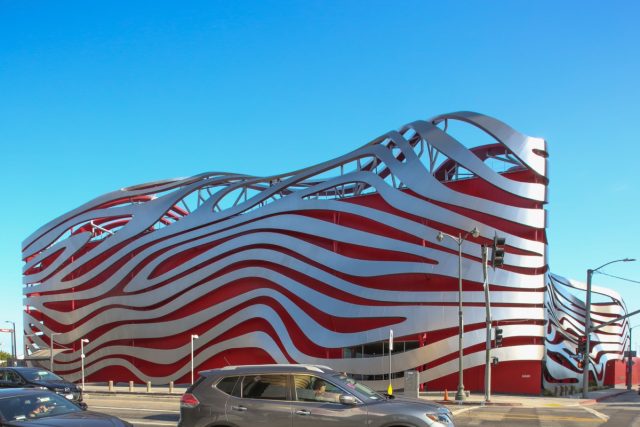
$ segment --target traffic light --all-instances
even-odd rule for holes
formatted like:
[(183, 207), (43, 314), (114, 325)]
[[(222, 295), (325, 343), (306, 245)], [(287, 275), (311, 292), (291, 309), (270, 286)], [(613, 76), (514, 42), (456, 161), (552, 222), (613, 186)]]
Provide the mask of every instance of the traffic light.
[(587, 340), (586, 336), (582, 336), (578, 338), (577, 354), (585, 354), (586, 352), (586, 344)]
[(584, 362), (581, 360), (580, 359), (577, 363), (577, 367), (580, 369), (582, 369), (584, 366)]
[(504, 264), (504, 258), (505, 252), (504, 245), (505, 247), (506, 238), (502, 237), (495, 236), (493, 241), (492, 250), (491, 264), (493, 268), (500, 267)]
[(500, 347), (502, 345), (503, 337), (503, 331), (501, 328), (497, 327), (495, 329), (495, 341), (496, 347)]

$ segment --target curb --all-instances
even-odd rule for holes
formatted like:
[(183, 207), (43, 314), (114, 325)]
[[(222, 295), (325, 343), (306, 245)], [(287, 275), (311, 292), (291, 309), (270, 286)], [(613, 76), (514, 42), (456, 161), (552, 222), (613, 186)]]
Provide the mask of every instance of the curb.
[(86, 390), (82, 395), (89, 396), (115, 396), (119, 395), (130, 396), (144, 396), (149, 397), (172, 398), (177, 398), (179, 399), (182, 395), (182, 393), (155, 392), (125, 391), (98, 391)]
[(523, 404), (519, 402), (511, 402), (475, 401), (466, 400), (464, 401), (440, 400), (436, 400), (435, 402), (443, 405), (458, 406), (499, 406), (510, 407), (523, 406)]
[(607, 394), (607, 395), (591, 399), (583, 400), (579, 401), (580, 405), (592, 405), (600, 402), (607, 399), (618, 396), (627, 392), (629, 390), (623, 389), (625, 390), (621, 390)]

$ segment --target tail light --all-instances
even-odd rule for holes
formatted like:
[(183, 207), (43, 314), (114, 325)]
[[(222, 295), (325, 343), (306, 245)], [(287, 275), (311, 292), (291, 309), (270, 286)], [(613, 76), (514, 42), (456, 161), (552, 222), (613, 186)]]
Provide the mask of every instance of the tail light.
[(180, 402), (180, 406), (186, 408), (193, 408), (199, 405), (200, 404), (199, 400), (192, 394), (190, 393), (186, 393), (181, 397)]

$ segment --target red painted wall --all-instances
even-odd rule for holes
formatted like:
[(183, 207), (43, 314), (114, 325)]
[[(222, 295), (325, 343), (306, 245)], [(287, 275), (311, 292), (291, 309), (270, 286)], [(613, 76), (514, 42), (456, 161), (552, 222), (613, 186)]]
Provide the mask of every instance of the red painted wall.
[[(605, 374), (604, 385), (607, 386), (613, 387), (617, 385), (623, 385), (627, 384), (627, 360), (611, 360), (607, 362)], [(633, 358), (634, 362), (632, 373), (632, 385), (640, 385), (640, 358)]]

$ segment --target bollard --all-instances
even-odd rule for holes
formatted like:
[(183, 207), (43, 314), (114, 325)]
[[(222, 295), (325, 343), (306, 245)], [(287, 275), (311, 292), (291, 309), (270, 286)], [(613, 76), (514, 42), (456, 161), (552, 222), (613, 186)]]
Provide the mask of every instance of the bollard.
[(151, 391), (151, 382), (149, 381), (148, 380), (146, 385), (147, 387), (147, 393), (150, 393)]
[(169, 386), (169, 392), (170, 394), (173, 393), (174, 389), (174, 382), (172, 381), (170, 381)]
[(129, 381), (129, 392), (133, 392), (134, 384), (134, 382), (133, 381)]
[(113, 380), (109, 380), (108, 384), (108, 388), (109, 392), (113, 392), (114, 391), (113, 388)]

